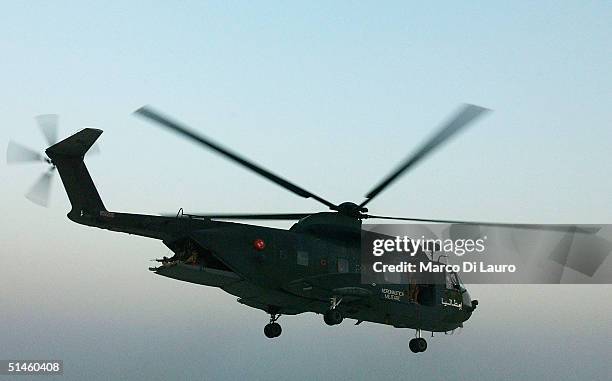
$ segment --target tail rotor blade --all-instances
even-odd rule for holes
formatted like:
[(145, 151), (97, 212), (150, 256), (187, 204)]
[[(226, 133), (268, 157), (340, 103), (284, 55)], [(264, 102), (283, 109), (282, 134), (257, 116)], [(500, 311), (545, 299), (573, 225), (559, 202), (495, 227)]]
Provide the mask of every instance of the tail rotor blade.
[(87, 156), (94, 155), (99, 155), (101, 152), (99, 144), (96, 143), (95, 142), (86, 154)]
[(39, 162), (44, 160), (42, 155), (35, 151), (16, 142), (10, 141), (7, 148), (7, 163), (12, 164), (34, 162)]
[(26, 194), (26, 198), (34, 203), (44, 207), (48, 206), (49, 199), (53, 174), (53, 171), (50, 171), (43, 173)]
[(44, 135), (47, 142), (50, 146), (58, 142), (58, 115), (52, 114), (46, 114), (44, 115), (40, 115), (36, 117), (37, 122), (39, 127)]

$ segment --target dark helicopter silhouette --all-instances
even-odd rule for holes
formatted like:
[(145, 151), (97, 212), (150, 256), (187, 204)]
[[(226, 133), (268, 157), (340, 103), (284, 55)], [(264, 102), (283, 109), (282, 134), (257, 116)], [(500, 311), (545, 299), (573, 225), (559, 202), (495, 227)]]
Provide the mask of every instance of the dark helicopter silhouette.
[[(366, 205), (396, 180), (437, 148), (488, 110), (474, 105), (465, 105), (447, 123), (369, 192), (361, 203), (347, 202), (333, 203), (271, 172), (177, 122), (171, 120), (148, 107), (137, 109), (136, 114), (178, 133), (275, 183), (300, 197), (313, 199), (326, 206), (329, 211), (311, 213), (229, 214), (186, 214), (181, 211), (175, 216), (142, 215), (109, 211), (103, 203), (84, 162), (85, 155), (102, 133), (100, 129), (86, 128), (57, 143), (57, 118), (49, 115), (38, 120), (50, 146), (45, 156), (12, 142), (7, 152), (8, 162), (44, 161), (51, 166), (28, 194), (28, 198), (40, 204), (47, 204), (52, 174), (57, 168), (72, 206), (67, 218), (80, 224), (162, 240), (175, 256), (156, 260), (161, 264), (150, 270), (157, 274), (179, 280), (219, 288), (238, 297), (238, 302), (265, 311), (271, 317), (263, 332), (270, 339), (281, 335), (281, 327), (277, 321), (280, 316), (312, 312), (323, 315), (325, 323), (331, 326), (339, 324), (346, 318), (356, 319), (356, 324), (366, 321), (416, 330), (416, 337), (409, 341), (412, 352), (424, 352), (428, 346), (420, 331), (448, 332), (460, 327), (469, 319), (478, 304), (469, 294), (455, 273), (448, 273), (439, 284), (362, 284), (360, 274), (362, 221), (368, 219), (463, 223), (459, 221), (384, 216), (369, 214)], [(231, 220), (293, 220), (297, 222), (288, 230), (231, 222)]]

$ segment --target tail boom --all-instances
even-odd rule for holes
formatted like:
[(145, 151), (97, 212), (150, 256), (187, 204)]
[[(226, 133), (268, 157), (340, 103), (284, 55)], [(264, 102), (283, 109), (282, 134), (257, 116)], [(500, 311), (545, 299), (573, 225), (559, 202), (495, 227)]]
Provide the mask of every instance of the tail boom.
[(188, 223), (183, 219), (146, 215), (122, 213), (108, 211), (104, 205), (84, 162), (85, 155), (102, 133), (100, 129), (86, 128), (48, 148), (46, 153), (58, 171), (72, 206), (71, 210), (67, 215), (69, 219), (79, 224), (158, 239), (170, 240), (174, 237), (183, 233)]

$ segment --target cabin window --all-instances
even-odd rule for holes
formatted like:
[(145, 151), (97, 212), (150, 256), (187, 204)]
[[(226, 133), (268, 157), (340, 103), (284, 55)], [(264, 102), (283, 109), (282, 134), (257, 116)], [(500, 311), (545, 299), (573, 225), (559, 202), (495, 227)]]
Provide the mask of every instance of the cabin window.
[(345, 258), (338, 258), (337, 263), (338, 274), (339, 273), (348, 273), (349, 271), (349, 261)]
[(285, 259), (287, 258), (287, 253), (282, 249), (280, 249), (279, 252), (279, 258), (284, 260)]
[(309, 262), (309, 257), (308, 252), (298, 250), (297, 253), (297, 264), (303, 266), (308, 266)]

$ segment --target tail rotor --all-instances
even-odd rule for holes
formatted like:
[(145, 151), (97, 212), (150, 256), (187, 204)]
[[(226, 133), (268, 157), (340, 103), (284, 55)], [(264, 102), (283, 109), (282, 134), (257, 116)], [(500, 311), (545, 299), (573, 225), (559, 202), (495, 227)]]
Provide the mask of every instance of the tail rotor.
[[(38, 178), (28, 191), (25, 196), (29, 200), (36, 204), (46, 207), (49, 205), (49, 200), (51, 191), (52, 181), (55, 171), (55, 167), (51, 160), (43, 153), (40, 153), (33, 149), (13, 141), (10, 141), (7, 148), (7, 165), (34, 163), (37, 162), (47, 164), (48, 170), (42, 174)], [(50, 146), (56, 143), (58, 138), (58, 115), (52, 114), (39, 115), (35, 118), (39, 128), (44, 136), (47, 143)]]
[[(7, 164), (12, 165), (38, 163), (43, 163), (48, 167), (46, 171), (41, 174), (25, 195), (27, 199), (34, 203), (44, 207), (48, 207), (53, 180), (56, 168), (53, 162), (46, 154), (13, 141), (9, 141), (7, 149)], [(58, 142), (59, 130), (58, 126), (59, 118), (57, 114), (46, 114), (35, 117), (38, 127), (43, 135), (48, 146), (53, 146)], [(90, 153), (99, 153), (99, 147), (95, 145)]]

